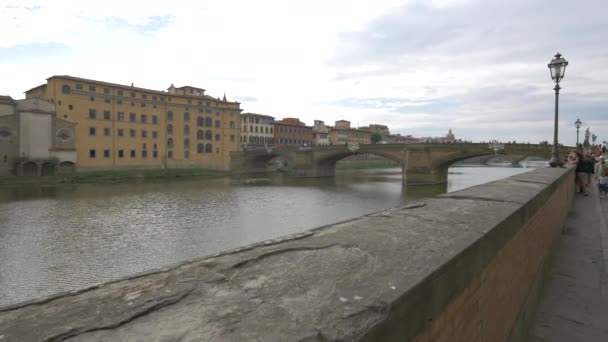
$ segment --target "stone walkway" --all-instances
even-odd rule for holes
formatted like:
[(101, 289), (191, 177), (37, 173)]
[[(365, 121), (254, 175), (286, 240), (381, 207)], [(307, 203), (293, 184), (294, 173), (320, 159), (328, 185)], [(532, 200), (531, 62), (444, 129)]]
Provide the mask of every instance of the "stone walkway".
[(608, 229), (606, 218), (608, 218), (608, 199), (599, 200), (596, 187), (590, 195), (585, 197), (580, 194), (576, 194), (573, 210), (569, 213), (561, 236), (557, 244), (554, 258), (549, 268), (536, 315), (529, 334), (529, 342), (549, 341), (553, 342), (566, 341), (608, 341), (608, 284), (607, 280), (608, 252)]

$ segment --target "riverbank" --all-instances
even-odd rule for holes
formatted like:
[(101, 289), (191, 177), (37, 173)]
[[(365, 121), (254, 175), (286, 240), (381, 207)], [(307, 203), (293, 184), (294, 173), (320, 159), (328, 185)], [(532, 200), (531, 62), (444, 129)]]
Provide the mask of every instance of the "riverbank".
[(387, 168), (400, 167), (400, 163), (390, 160), (350, 160), (348, 161), (341, 161), (336, 164), (336, 169), (340, 170), (353, 169), (378, 169)]
[(227, 171), (221, 171), (192, 168), (185, 168), (183, 169), (140, 169), (106, 170), (79, 172), (72, 175), (62, 176), (26, 177), (4, 176), (0, 176), (0, 187), (5, 186), (9, 186), (33, 184), (38, 185), (65, 183), (72, 183), (76, 184), (87, 183), (127, 182), (136, 180), (157, 179), (185, 178), (190, 177), (203, 177), (207, 178), (214, 177), (223, 177), (231, 174)]

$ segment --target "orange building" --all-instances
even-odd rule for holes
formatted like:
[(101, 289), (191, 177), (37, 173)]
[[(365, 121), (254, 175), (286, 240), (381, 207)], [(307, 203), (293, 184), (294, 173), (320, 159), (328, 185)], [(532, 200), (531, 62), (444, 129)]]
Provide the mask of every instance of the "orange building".
[(290, 147), (313, 146), (313, 136), (312, 127), (306, 125), (297, 118), (286, 118), (279, 121), (275, 121), (275, 127), (274, 131), (275, 137), (275, 146), (280, 147)]
[(77, 124), (75, 134), (78, 159), (77, 170), (96, 169), (183, 167), (193, 167), (228, 170), (230, 162), (230, 152), (239, 150), (240, 104), (206, 95), (204, 89), (188, 86), (176, 88), (173, 84), (166, 92), (70, 76), (53, 76), (47, 79), (47, 83), (26, 91), (26, 98), (40, 98), (54, 103), (58, 117)]

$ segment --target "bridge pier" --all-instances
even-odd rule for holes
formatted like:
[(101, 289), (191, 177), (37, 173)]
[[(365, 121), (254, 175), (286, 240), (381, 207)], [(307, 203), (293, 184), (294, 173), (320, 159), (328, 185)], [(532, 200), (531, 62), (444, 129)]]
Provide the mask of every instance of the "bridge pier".
[(447, 168), (415, 167), (406, 170), (402, 180), (403, 184), (414, 185), (431, 185), (442, 184), (447, 183), (447, 178), (448, 170)]

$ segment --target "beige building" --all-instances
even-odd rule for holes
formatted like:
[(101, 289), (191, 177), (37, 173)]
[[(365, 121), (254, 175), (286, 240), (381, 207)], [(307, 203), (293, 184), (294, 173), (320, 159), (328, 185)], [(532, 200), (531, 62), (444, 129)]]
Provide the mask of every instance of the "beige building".
[(241, 113), (241, 129), (240, 136), (241, 148), (244, 149), (267, 147), (274, 145), (274, 130), (275, 118), (271, 116), (252, 113)]
[(207, 96), (204, 89), (187, 86), (177, 88), (173, 85), (164, 91), (143, 88), (69, 76), (51, 76), (44, 84), (26, 91), (26, 99), (40, 98), (55, 104), (58, 117), (77, 124), (75, 130), (75, 137), (77, 141), (78, 169), (159, 168), (172, 168), (189, 167), (228, 170), (230, 163), (230, 152), (239, 150), (240, 118), (240, 103)]
[(11, 174), (31, 176), (65, 174), (74, 172), (77, 161), (77, 156), (75, 146), (75, 127), (73, 123), (56, 117), (54, 104), (43, 100), (37, 99), (14, 100), (7, 96), (0, 96), (0, 174)]

